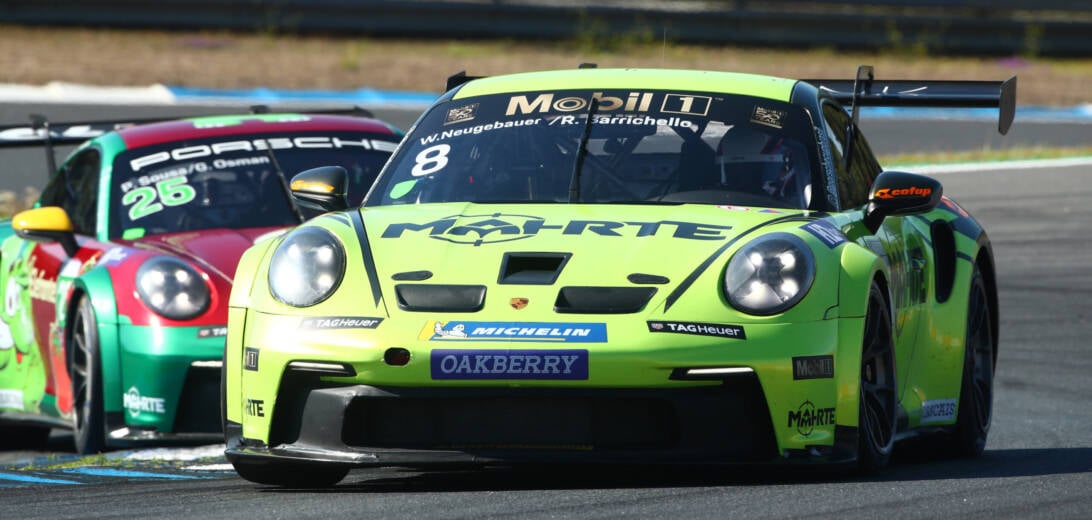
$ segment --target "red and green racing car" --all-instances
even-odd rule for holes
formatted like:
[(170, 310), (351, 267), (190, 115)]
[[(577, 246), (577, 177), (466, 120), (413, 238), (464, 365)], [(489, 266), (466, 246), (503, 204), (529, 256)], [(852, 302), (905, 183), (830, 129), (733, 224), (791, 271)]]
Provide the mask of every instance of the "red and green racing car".
[(138, 440), (217, 438), (221, 430), (218, 396), (231, 280), (243, 250), (305, 220), (291, 196), (283, 173), (334, 163), (347, 169), (358, 191), (347, 197), (360, 199), (402, 137), (401, 131), (382, 121), (354, 114), (259, 113), (192, 118), (118, 127), (113, 123), (77, 123), (5, 128), (0, 130), (0, 145), (82, 143), (52, 175), (35, 207), (0, 223), (0, 415), (4, 447), (41, 445), (53, 427), (73, 428), (77, 453), (86, 454)]

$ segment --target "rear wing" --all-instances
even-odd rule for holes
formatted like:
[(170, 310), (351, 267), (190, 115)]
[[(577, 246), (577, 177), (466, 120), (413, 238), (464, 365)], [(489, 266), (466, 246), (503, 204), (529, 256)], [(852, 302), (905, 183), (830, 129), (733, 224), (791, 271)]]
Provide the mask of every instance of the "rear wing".
[(995, 108), (999, 108), (998, 130), (1002, 135), (1007, 133), (1014, 119), (1016, 94), (1016, 75), (1004, 81), (984, 81), (874, 80), (872, 66), (860, 66), (855, 80), (823, 79), (810, 79), (800, 80), (816, 86), (844, 105), (852, 107), (853, 120), (857, 123), (859, 107), (866, 106), (905, 107)]

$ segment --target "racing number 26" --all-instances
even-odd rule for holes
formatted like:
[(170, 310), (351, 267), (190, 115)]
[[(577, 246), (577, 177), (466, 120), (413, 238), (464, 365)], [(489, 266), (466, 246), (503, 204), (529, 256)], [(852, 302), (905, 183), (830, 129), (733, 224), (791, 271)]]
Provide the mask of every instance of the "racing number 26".
[(196, 193), (193, 187), (185, 184), (187, 178), (179, 176), (158, 182), (153, 186), (143, 186), (128, 192), (123, 196), (121, 201), (124, 206), (129, 206), (129, 217), (132, 222), (160, 211), (166, 206), (178, 206), (189, 202), (195, 198)]

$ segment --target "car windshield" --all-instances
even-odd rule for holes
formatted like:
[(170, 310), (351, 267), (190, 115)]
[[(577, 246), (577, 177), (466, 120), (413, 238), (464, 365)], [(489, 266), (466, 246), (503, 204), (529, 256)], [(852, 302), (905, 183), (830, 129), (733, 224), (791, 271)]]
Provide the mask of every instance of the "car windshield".
[(294, 225), (300, 222), (291, 205), (288, 192), (277, 171), (277, 166), (288, 176), (317, 166), (340, 165), (348, 169), (350, 180), (349, 201), (359, 204), (396, 145), (389, 135), (343, 132), (237, 135), (179, 141), (129, 150), (118, 155), (113, 163), (110, 237), (134, 239), (145, 235), (216, 228), (241, 228)]
[(423, 117), (384, 172), (365, 204), (369, 206), (445, 202), (703, 203), (804, 209), (809, 206), (814, 172), (819, 172), (814, 132), (806, 110), (792, 104), (748, 96), (672, 91), (585, 91), (581, 90), (499, 94), (452, 100), (438, 104)]

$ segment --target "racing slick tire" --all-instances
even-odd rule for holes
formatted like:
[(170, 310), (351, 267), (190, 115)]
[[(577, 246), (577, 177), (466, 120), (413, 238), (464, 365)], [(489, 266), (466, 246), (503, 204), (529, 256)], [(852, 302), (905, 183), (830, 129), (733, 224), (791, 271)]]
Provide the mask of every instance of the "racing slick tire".
[(981, 272), (976, 264), (971, 277), (965, 347), (964, 363), (956, 424), (952, 431), (945, 437), (945, 452), (955, 457), (976, 457), (983, 452), (990, 427), (992, 416), (993, 385), (995, 362), (995, 341), (987, 291)]
[(77, 453), (83, 455), (101, 453), (105, 447), (102, 376), (99, 349), (97, 324), (90, 297), (82, 296), (78, 304), (71, 328), (68, 344), (71, 350), (70, 367), (73, 400), (74, 438)]
[(317, 488), (333, 486), (343, 479), (348, 474), (350, 467), (342, 465), (333, 465), (299, 462), (270, 461), (254, 462), (243, 460), (233, 460), (232, 463), (237, 473), (243, 478), (254, 483), (293, 488)]
[(859, 389), (858, 469), (863, 473), (873, 473), (885, 467), (890, 459), (894, 442), (896, 423), (896, 395), (894, 349), (891, 314), (883, 291), (875, 281), (870, 288), (863, 341)]

